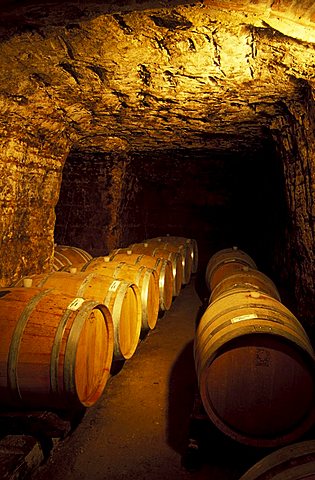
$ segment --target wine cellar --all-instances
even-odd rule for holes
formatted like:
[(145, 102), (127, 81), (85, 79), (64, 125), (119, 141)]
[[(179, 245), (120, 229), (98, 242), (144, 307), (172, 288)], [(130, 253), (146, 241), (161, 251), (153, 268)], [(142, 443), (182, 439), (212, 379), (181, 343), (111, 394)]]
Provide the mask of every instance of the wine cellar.
[(163, 0), (79, 1), (0, 0), (0, 130), (0, 196), (1, 220), (0, 309), (0, 477), (9, 479), (100, 480), (146, 479), (253, 480), (315, 478), (315, 332), (314, 309), (315, 279), (315, 4), (310, 0), (207, 0), (199, 1)]

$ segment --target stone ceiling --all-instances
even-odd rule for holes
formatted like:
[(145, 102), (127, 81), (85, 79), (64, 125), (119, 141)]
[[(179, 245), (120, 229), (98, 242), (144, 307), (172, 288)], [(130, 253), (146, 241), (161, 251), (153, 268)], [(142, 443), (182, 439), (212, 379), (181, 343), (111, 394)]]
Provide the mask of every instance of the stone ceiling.
[(8, 2), (7, 12), (2, 15), (0, 52), (1, 60), (0, 81), (0, 128), (4, 135), (12, 135), (12, 131), (29, 139), (35, 136), (45, 143), (54, 143), (58, 137), (63, 137), (70, 147), (108, 149), (118, 146), (136, 151), (153, 149), (202, 148), (221, 150), (250, 150), (259, 148), (263, 139), (267, 137), (275, 117), (296, 109), (303, 99), (306, 85), (314, 86), (314, 44), (290, 37), (270, 27), (255, 14), (217, 9), (200, 3), (184, 2), (129, 2), (117, 7), (117, 2), (63, 2), (62, 6), (54, 2), (42, 6), (35, 2), (22, 2), (13, 8)]

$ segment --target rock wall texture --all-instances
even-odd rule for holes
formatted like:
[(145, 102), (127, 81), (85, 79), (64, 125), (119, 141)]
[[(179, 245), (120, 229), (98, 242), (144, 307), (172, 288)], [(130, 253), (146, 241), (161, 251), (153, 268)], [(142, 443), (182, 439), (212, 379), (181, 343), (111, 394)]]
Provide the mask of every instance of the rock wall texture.
[(260, 21), (286, 35), (299, 39), (313, 42), (315, 38), (314, 33), (315, 11), (315, 6), (313, 0), (244, 0), (233, 0), (232, 2), (228, 0), (205, 0), (204, 3), (214, 8), (245, 12), (256, 17), (258, 22)]
[(27, 273), (44, 271), (49, 269), (53, 251), (55, 216), (54, 207), (57, 201), (61, 180), (61, 167), (66, 156), (67, 148), (66, 143), (56, 141), (55, 145), (41, 145), (39, 141), (26, 134), (22, 134), (21, 130), (17, 132), (11, 131), (7, 138), (3, 136), (0, 141), (1, 160), (0, 165), (1, 178), (0, 201), (1, 209), (0, 242), (1, 258), (0, 269), (1, 285), (5, 286)]
[[(171, 196), (173, 181), (165, 172), (172, 173), (172, 164), (167, 160), (167, 151), (178, 162), (185, 163), (195, 189), (216, 191), (213, 197), (204, 191), (208, 202), (217, 206), (219, 186), (213, 188), (197, 175), (208, 174), (204, 158), (222, 158), (222, 171), (233, 171), (233, 160), (247, 157), (248, 168), (254, 172), (261, 168), (262, 146), (272, 140), (278, 145), (273, 165), (276, 170), (281, 156), (286, 194), (286, 217), (281, 226), (283, 232), (272, 247), (286, 282), (289, 278), (301, 313), (311, 319), (310, 296), (314, 289), (315, 266), (314, 261), (314, 6), (312, 1), (214, 1), (197, 2), (128, 0), (124, 2), (67, 2), (42, 5), (38, 2), (7, 2), (0, 23), (0, 70), (1, 194), (0, 198), (1, 228), (1, 284), (6, 285), (21, 275), (50, 268), (54, 243), (55, 209), (61, 192), (57, 209), (56, 241), (90, 246), (95, 254), (133, 240), (147, 231), (149, 211), (141, 206), (148, 203), (159, 216), (158, 200), (164, 202), (170, 224), (175, 229), (174, 213), (176, 199)], [(193, 200), (188, 182), (182, 178), (183, 190), (179, 191), (180, 223), (192, 217), (189, 201), (201, 202), (197, 193)], [(224, 202), (236, 197), (244, 207), (247, 199), (253, 214), (255, 204), (245, 194), (235, 197), (233, 183), (222, 187)], [(156, 219), (149, 228), (153, 230), (160, 222)], [(74, 221), (69, 229), (69, 211)], [(155, 185), (151, 193), (145, 184)], [(199, 151), (209, 152), (201, 158)], [(281, 261), (279, 251), (286, 252)], [(180, 158), (175, 151), (185, 152)]]
[[(35, 13), (29, 12), (30, 20), (24, 26), (28, 31), (3, 40), (1, 47), (2, 64), (1, 79), (1, 103), (3, 115), (8, 111), (47, 141), (53, 136), (62, 132), (73, 143), (105, 133), (127, 140), (133, 149), (161, 148), (166, 144), (176, 147), (214, 147), (225, 149), (234, 145), (240, 149), (253, 147), (260, 142), (263, 128), (269, 125), (270, 118), (281, 113), (281, 105), (299, 93), (297, 78), (312, 79), (313, 48), (280, 35), (274, 30), (244, 23), (244, 18), (218, 12), (202, 6), (188, 7), (169, 9), (101, 15), (88, 19), (84, 10), (78, 11), (70, 24), (63, 19), (64, 25), (42, 25)], [(6, 126), (11, 123), (5, 115)]]
[(275, 120), (273, 133), (284, 166), (288, 219), (284, 233), (284, 247), (279, 258), (279, 270), (294, 292), (294, 306), (298, 314), (302, 319), (306, 316), (312, 318), (308, 309), (311, 304), (315, 289), (315, 182), (315, 154), (314, 149), (315, 133), (315, 114), (313, 96), (309, 88), (305, 84), (305, 94), (301, 101), (290, 105), (286, 115)]
[(94, 256), (107, 255), (111, 250), (124, 243), (130, 238), (130, 240), (139, 238), (139, 232), (133, 232), (140, 226), (135, 221), (135, 212), (137, 203), (135, 199), (138, 191), (137, 178), (130, 170), (130, 158), (124, 152), (101, 152), (78, 151), (70, 153), (63, 171), (63, 179), (58, 203), (56, 207), (56, 214), (55, 241), (60, 244), (77, 246), (86, 250)]
[(200, 248), (200, 262), (203, 266), (216, 250), (233, 245), (239, 245), (252, 254), (260, 266), (274, 275), (272, 268), (275, 244), (279, 245), (279, 251), (283, 249), (283, 237), (277, 244), (276, 239), (287, 223), (283, 215), (285, 208), (284, 182), (280, 161), (275, 155), (270, 142), (264, 142), (260, 151), (250, 155), (222, 153), (209, 150), (163, 150), (159, 151), (125, 152), (119, 155), (111, 153), (72, 152), (65, 163), (62, 185), (56, 211), (55, 242), (80, 246), (95, 256), (107, 254), (116, 246), (124, 246), (143, 239), (169, 233), (196, 238)]

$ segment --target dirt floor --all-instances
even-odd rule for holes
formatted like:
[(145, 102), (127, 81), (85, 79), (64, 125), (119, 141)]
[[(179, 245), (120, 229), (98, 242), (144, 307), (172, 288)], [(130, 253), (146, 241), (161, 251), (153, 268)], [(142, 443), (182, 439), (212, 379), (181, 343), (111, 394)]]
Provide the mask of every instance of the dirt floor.
[(192, 414), (198, 394), (193, 355), (193, 342), (196, 322), (204, 310), (203, 291), (199, 290), (196, 278), (192, 278), (191, 282), (184, 287), (169, 311), (160, 318), (155, 329), (141, 341), (133, 357), (122, 365), (116, 364), (101, 399), (93, 406), (86, 410), (77, 426), (67, 438), (58, 442), (47, 462), (28, 478), (35, 480), (125, 480), (140, 479), (160, 480), (199, 479), (226, 480), (239, 479), (242, 473), (267, 453), (241, 445), (228, 438), (220, 432), (203, 416)]

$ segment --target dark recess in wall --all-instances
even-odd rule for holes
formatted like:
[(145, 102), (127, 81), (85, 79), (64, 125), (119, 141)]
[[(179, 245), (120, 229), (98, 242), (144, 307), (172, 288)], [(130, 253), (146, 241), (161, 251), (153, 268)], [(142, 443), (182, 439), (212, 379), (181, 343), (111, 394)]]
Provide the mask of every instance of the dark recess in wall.
[(113, 169), (125, 164), (124, 182), (120, 183), (121, 197), (115, 206), (119, 211), (115, 221), (121, 224), (122, 235), (117, 238), (117, 247), (122, 247), (145, 238), (168, 234), (194, 238), (198, 241), (200, 253), (200, 269), (204, 268), (209, 257), (219, 249), (235, 245), (251, 254), (260, 269), (273, 277), (278, 273), (274, 271), (275, 260), (281, 253), (287, 216), (285, 204), (284, 184), (280, 160), (276, 156), (273, 143), (263, 142), (260, 151), (241, 154), (227, 151), (223, 154), (205, 150), (169, 150), (132, 153), (126, 165), (126, 159), (113, 154), (78, 152), (69, 156), (64, 169), (59, 202), (56, 209), (56, 219), (55, 239), (57, 243), (69, 244), (83, 248), (95, 256), (107, 254), (109, 249), (105, 236), (120, 229), (113, 221), (113, 195), (117, 197), (113, 180)]
[(137, 171), (141, 171), (142, 221), (146, 236), (150, 237), (167, 233), (196, 238), (200, 248), (201, 266), (204, 266), (208, 259), (216, 250), (236, 245), (245, 250), (252, 255), (261, 270), (271, 272), (275, 257), (281, 249), (287, 217), (284, 192), (284, 184), (281, 164), (275, 153), (272, 143), (262, 145), (260, 152), (239, 154), (231, 152), (217, 154), (211, 151), (165, 151), (154, 154), (139, 153), (134, 156), (132, 164)]

